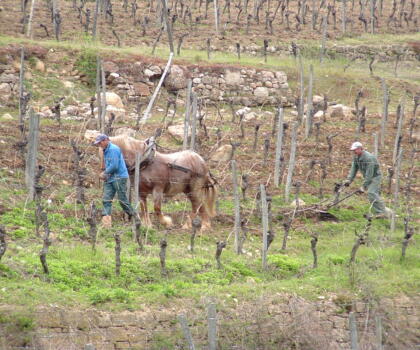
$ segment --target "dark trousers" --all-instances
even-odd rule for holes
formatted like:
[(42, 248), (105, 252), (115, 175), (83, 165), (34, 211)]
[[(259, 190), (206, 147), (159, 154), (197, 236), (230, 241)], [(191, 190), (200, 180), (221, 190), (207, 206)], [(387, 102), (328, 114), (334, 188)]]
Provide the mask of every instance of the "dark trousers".
[(129, 215), (134, 215), (134, 211), (129, 202), (127, 198), (126, 192), (127, 188), (127, 178), (121, 178), (109, 183), (107, 182), (104, 183), (103, 202), (103, 211), (102, 213), (104, 216), (111, 215), (112, 207), (112, 201), (116, 193), (121, 206), (124, 211)]

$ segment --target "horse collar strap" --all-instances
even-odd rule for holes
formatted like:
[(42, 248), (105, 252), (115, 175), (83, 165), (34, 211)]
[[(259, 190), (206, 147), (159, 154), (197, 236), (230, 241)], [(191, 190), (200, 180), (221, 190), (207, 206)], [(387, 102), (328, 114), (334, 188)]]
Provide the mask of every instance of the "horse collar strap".
[(192, 170), (179, 165), (177, 165), (173, 163), (168, 163), (167, 166), (172, 169), (179, 170), (186, 173), (190, 173), (194, 172)]

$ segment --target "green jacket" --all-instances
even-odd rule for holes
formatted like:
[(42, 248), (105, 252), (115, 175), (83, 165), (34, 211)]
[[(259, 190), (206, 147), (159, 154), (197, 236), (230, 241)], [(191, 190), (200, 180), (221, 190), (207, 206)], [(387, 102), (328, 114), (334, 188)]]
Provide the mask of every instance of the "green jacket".
[(370, 153), (366, 151), (362, 151), (364, 152), (359, 156), (354, 156), (352, 164), (351, 169), (347, 178), (351, 183), (355, 177), (358, 170), (363, 174), (364, 180), (363, 187), (366, 188), (371, 184), (373, 178), (377, 177), (381, 175), (379, 164), (375, 156)]

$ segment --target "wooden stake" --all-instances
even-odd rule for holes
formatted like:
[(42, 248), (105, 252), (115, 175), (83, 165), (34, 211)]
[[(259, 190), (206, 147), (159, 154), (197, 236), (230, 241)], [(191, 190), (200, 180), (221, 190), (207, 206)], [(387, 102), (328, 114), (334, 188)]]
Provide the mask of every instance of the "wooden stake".
[(187, 90), (186, 103), (185, 115), (184, 124), (184, 131), (183, 146), (183, 150), (186, 150), (188, 147), (189, 126), (190, 122), (191, 104), (192, 85), (192, 79), (188, 80)]
[(276, 151), (275, 159), (274, 180), (274, 186), (279, 187), (281, 181), (280, 180), (280, 170), (282, 155), (283, 132), (284, 127), (283, 122), (284, 116), (284, 112), (282, 107), (278, 107), (278, 116), (279, 114), (278, 121), (277, 130)]
[(237, 254), (241, 254), (239, 241), (240, 242), (241, 227), (240, 208), (240, 203), (238, 187), (237, 178), (237, 174), (236, 161), (231, 159), (232, 180), (234, 199), (235, 218), (234, 221), (234, 234), (235, 232), (234, 241), (234, 247), (235, 251)]
[(288, 202), (289, 200), (290, 191), (291, 187), (293, 174), (295, 163), (296, 154), (297, 142), (297, 136), (298, 124), (296, 121), (293, 126), (291, 144), (291, 148), (289, 161), (287, 177), (285, 189), (285, 202)]
[(35, 171), (37, 163), (37, 157), (39, 141), (39, 125), (40, 119), (39, 114), (35, 113), (31, 107), (30, 112), (29, 132), (28, 137), (28, 149), (26, 161), (25, 172), (25, 178), (28, 191), (29, 200), (33, 200), (35, 195), (34, 187)]
[(263, 235), (262, 256), (262, 265), (263, 269), (267, 269), (267, 250), (268, 248), (267, 237), (269, 229), (268, 216), (267, 199), (265, 187), (263, 184), (260, 184), (261, 201), (262, 215), (262, 223)]

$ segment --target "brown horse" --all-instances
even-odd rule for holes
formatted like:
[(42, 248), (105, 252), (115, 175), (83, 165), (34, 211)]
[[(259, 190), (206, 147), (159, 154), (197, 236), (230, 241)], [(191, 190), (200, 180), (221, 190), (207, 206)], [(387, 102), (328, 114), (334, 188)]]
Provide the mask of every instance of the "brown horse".
[(125, 161), (131, 177), (134, 178), (135, 158), (138, 151), (143, 158), (146, 153), (151, 154), (141, 164), (139, 192), (141, 211), (141, 215), (144, 225), (152, 225), (147, 210), (147, 195), (152, 194), (154, 202), (154, 211), (160, 223), (168, 227), (172, 225), (172, 221), (170, 217), (163, 215), (161, 211), (161, 204), (164, 196), (171, 197), (179, 193), (185, 193), (192, 206), (192, 211), (184, 227), (191, 227), (191, 221), (198, 213), (202, 220), (202, 227), (206, 228), (210, 227), (210, 218), (215, 215), (215, 206), (216, 194), (215, 183), (210, 175), (209, 170), (205, 162), (201, 156), (195, 152), (187, 150), (174, 153), (166, 154), (155, 151), (154, 147), (154, 143), (150, 144), (146, 141), (137, 140), (131, 137), (123, 136), (110, 137), (111, 142), (120, 147), (124, 156)]

